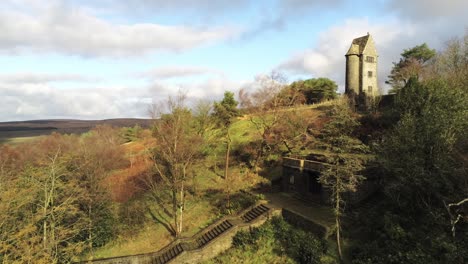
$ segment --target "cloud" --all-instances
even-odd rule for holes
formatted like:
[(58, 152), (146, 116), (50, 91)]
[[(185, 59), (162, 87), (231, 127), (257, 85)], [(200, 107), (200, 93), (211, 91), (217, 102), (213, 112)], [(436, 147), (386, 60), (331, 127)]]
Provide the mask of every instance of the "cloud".
[(298, 12), (304, 14), (313, 10), (321, 10), (336, 7), (344, 3), (344, 0), (280, 0), (280, 10), (285, 14), (296, 14), (296, 16)]
[(468, 10), (468, 1), (464, 0), (452, 0), (448, 1), (432, 0), (414, 0), (410, 1), (406, 0), (389, 0), (386, 6), (387, 10), (392, 10), (396, 12), (403, 17), (412, 20), (432, 20), (436, 19), (441, 18), (453, 20), (455, 18), (465, 18), (466, 14), (466, 10)]
[(376, 24), (372, 23), (367, 19), (352, 19), (346, 21), (342, 24), (334, 26), (323, 32), (319, 36), (318, 41), (315, 47), (294, 54), (277, 67), (280, 71), (285, 71), (293, 74), (308, 75), (311, 77), (326, 77), (336, 81), (340, 88), (340, 91), (344, 91), (345, 67), (345, 55), (351, 43), (352, 39), (367, 34), (367, 31), (371, 33), (375, 41), (379, 55), (379, 83), (383, 86), (392, 61), (395, 61), (401, 51), (399, 40), (407, 39), (412, 35), (413, 29), (408, 25), (403, 26), (396, 21), (382, 24)]
[(61, 88), (48, 84), (32, 84), (30, 83), (11, 85), (0, 83), (0, 96), (2, 99), (2, 104), (0, 104), (0, 120), (17, 120), (40, 119), (65, 118), (98, 119), (124, 117), (146, 117), (147, 101), (151, 98), (145, 89), (135, 89), (135, 87), (92, 87), (70, 88)]
[[(104, 2), (106, 6), (114, 5), (128, 13), (129, 11), (136, 12), (143, 12), (160, 13), (169, 11), (186, 12), (194, 13), (203, 16), (218, 16), (222, 15), (226, 12), (231, 12), (248, 6), (249, 1), (245, 0), (238, 0), (234, 1), (230, 0), (218, 0), (216, 1), (210, 0), (137, 0), (109, 0)], [(93, 4), (98, 5), (98, 2)]]
[(223, 76), (216, 76), (214, 77), (206, 78), (197, 82), (188, 81), (184, 82), (164, 82), (160, 81), (152, 83), (149, 88), (149, 93), (152, 94), (155, 100), (164, 99), (169, 95), (173, 95), (179, 90), (186, 93), (188, 97), (194, 100), (203, 99), (212, 100), (216, 100), (222, 97), (225, 91), (233, 91), (236, 95), (240, 88), (244, 85), (245, 81), (232, 80)]
[(155, 68), (145, 72), (137, 74), (138, 77), (142, 77), (151, 80), (162, 80), (176, 78), (193, 76), (197, 76), (209, 74), (222, 74), (222, 72), (212, 69), (206, 67), (190, 66), (166, 66), (164, 67)]
[(236, 93), (244, 82), (229, 79), (222, 76), (214, 76), (196, 82), (190, 81), (181, 82), (159, 81), (139, 86), (95, 86), (85, 83), (78, 87), (64, 87), (54, 83), (30, 82), (30, 81), (11, 83), (0, 80), (0, 97), (3, 101), (0, 105), (0, 121), (42, 119), (73, 118), (82, 119), (99, 119), (129, 117), (149, 117), (148, 110), (151, 103), (164, 100), (170, 95), (174, 95), (180, 90), (187, 93), (189, 103), (193, 103), (200, 99), (211, 100), (220, 100), (227, 89)]
[(318, 18), (319, 18), (322, 13), (326, 11), (333, 10), (343, 4), (345, 0), (276, 0), (278, 1), (273, 1), (266, 7), (262, 7), (258, 15), (258, 22), (254, 23), (250, 29), (243, 32), (241, 39), (245, 40), (253, 37), (257, 37), (261, 32), (272, 30), (279, 31), (285, 29), (290, 22), (303, 18), (305, 16), (309, 16), (313, 15)]
[(24, 83), (37, 84), (55, 82), (61, 82), (65, 81), (70, 82), (99, 82), (100, 80), (99, 78), (87, 76), (76, 74), (59, 74), (37, 73), (33, 73), (23, 72), (25, 73), (20, 73), (4, 74), (0, 75), (0, 83), (15, 84), (26, 84)]
[(0, 10), (0, 27), (3, 31), (0, 35), (0, 53), (15, 53), (27, 51), (40, 52), (46, 51), (85, 56), (136, 56), (158, 51), (180, 52), (200, 46), (212, 44), (235, 36), (239, 33), (238, 29), (231, 27), (200, 27), (184, 25), (163, 25), (151, 23), (121, 24), (112, 23), (92, 15), (87, 8), (73, 7), (61, 3), (46, 5), (37, 9), (28, 7), (5, 9)]

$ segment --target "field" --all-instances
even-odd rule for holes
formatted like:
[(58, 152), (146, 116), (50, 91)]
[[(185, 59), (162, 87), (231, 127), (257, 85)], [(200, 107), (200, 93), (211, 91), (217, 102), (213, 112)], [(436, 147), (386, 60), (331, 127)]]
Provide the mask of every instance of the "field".
[(23, 142), (26, 142), (39, 136), (48, 135), (54, 133), (54, 132), (64, 134), (79, 134), (87, 132), (98, 125), (108, 125), (116, 127), (131, 127), (138, 125), (144, 128), (149, 127), (152, 121), (149, 119), (143, 119), (124, 118), (120, 119), (96, 120), (40, 120), (24, 121), (0, 122), (0, 143), (15, 144)]

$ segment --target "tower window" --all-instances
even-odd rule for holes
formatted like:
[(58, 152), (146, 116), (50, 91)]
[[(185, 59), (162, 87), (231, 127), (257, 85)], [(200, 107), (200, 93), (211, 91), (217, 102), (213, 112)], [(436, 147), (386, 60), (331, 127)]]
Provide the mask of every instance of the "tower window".
[(373, 63), (374, 61), (374, 57), (370, 56), (366, 56), (366, 62), (368, 62)]
[(372, 86), (368, 86), (368, 92), (371, 93), (372, 93), (372, 89), (373, 87)]
[(368, 71), (368, 77), (373, 77), (373, 72), (372, 71)]

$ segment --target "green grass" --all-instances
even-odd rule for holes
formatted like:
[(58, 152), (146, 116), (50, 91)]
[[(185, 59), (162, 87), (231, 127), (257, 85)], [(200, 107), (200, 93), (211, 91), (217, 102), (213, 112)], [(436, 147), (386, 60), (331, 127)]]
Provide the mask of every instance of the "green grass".
[(215, 258), (205, 262), (203, 264), (226, 263), (279, 263), (296, 263), (300, 262), (317, 263), (313, 261), (320, 261), (320, 263), (336, 263), (336, 256), (330, 254), (327, 242), (319, 239), (312, 234), (291, 225), (281, 218), (276, 217), (257, 228), (253, 228), (248, 231), (239, 231), (233, 239), (233, 246)]
[(247, 118), (243, 119), (239, 119), (231, 125), (230, 131), (232, 140), (234, 144), (238, 144), (238, 145), (250, 142), (255, 139), (258, 135), (258, 133), (253, 123)]
[[(205, 164), (199, 164), (194, 168), (197, 175), (194, 181), (191, 185), (193, 188), (188, 197), (184, 214), (184, 226), (182, 237), (190, 237), (209, 225), (226, 214), (225, 205), (226, 194), (223, 190), (224, 181), (221, 176), (216, 174), (205, 166)], [(82, 260), (112, 257), (153, 252), (157, 251), (173, 241), (174, 239), (169, 230), (155, 220), (148, 211), (145, 214), (145, 224), (140, 227), (125, 227), (129, 231), (119, 232), (120, 235), (104, 246), (96, 249), (82, 257)], [(164, 222), (172, 224), (173, 220), (170, 216), (162, 212), (161, 207), (147, 196), (143, 196), (136, 202), (146, 204), (152, 212), (159, 220), (164, 219)], [(231, 196), (231, 202), (235, 211), (239, 211), (249, 206), (254, 202), (246, 198), (247, 194), (233, 192)], [(238, 168), (234, 167), (230, 169), (231, 175), (237, 173), (242, 177), (248, 177), (245, 175), (241, 175)], [(249, 183), (241, 179), (240, 183)], [(244, 184), (238, 188), (246, 187)], [(221, 167), (220, 172), (224, 172)]]
[(29, 142), (36, 140), (44, 136), (31, 136), (29, 137), (20, 137), (4, 138), (0, 138), (0, 144), (5, 144), (14, 145)]
[(221, 255), (211, 260), (204, 263), (205, 264), (216, 264), (220, 263), (233, 264), (257, 264), (261, 263), (282, 264), (292, 264), (297, 263), (287, 255), (278, 254), (276, 245), (277, 241), (269, 239), (262, 239), (260, 248), (247, 247), (249, 248), (236, 248), (234, 247), (229, 249)]
[[(225, 141), (220, 141), (213, 146), (204, 162), (196, 164), (193, 169), (196, 175), (193, 181), (191, 193), (187, 203), (184, 215), (185, 222), (182, 237), (189, 237), (221, 217), (225, 214), (226, 194), (224, 190), (227, 183), (223, 180), (224, 169)], [(139, 228), (127, 227), (129, 231), (123, 232), (119, 236), (103, 247), (97, 248), (82, 259), (95, 258), (102, 258), (153, 252), (162, 248), (174, 239), (168, 230), (154, 220), (148, 212), (145, 212), (145, 224)], [(236, 210), (241, 210), (245, 203), (244, 198), (236, 191), (240, 189), (248, 189), (264, 178), (253, 176), (235, 164), (235, 158), (231, 157), (232, 162), (229, 172), (232, 191), (231, 198)], [(256, 116), (239, 118), (231, 126), (230, 131), (233, 154), (235, 150), (259, 138), (257, 129), (250, 119)], [(250, 252), (247, 258), (220, 263), (294, 263), (291, 259), (283, 255), (278, 256), (274, 251), (274, 241), (269, 241), (264, 248), (256, 252)], [(275, 179), (281, 176), (282, 170), (281, 166), (268, 169), (268, 179)], [(321, 105), (297, 107), (299, 111), (315, 108)], [(147, 197), (141, 198), (140, 203), (152, 203)], [(172, 223), (171, 217), (162, 213), (167, 222)], [(155, 212), (160, 212), (157, 206), (149, 206)], [(288, 108), (283, 111), (290, 111)]]

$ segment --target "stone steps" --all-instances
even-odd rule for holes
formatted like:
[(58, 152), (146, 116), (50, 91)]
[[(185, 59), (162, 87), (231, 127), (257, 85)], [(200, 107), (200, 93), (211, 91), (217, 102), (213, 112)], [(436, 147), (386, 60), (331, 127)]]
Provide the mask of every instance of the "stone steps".
[(242, 220), (247, 223), (252, 221), (269, 210), (270, 208), (262, 204), (250, 210), (243, 215), (241, 217)]
[(99, 263), (134, 263), (135, 258), (139, 262), (136, 263), (161, 264), (165, 264), (172, 261), (184, 252), (189, 253), (194, 250), (200, 249), (235, 226), (240, 225), (244, 225), (245, 223), (249, 223), (256, 219), (270, 210), (270, 208), (265, 205), (261, 204), (249, 210), (240, 217), (233, 217), (228, 220), (225, 220), (206, 231), (201, 236), (197, 235), (190, 241), (181, 241), (174, 245), (164, 249), (156, 253), (152, 253), (150, 257), (149, 254), (141, 254), (145, 256), (137, 257), (137, 255), (114, 258), (94, 260)]
[(233, 227), (233, 225), (229, 220), (225, 220), (220, 224), (214, 227), (207, 232), (203, 234), (200, 238), (197, 239), (197, 243), (198, 247), (202, 247), (232, 227)]
[(184, 250), (181, 244), (179, 243), (170, 248), (166, 249), (163, 253), (151, 261), (151, 264), (163, 264), (167, 263), (176, 257), (184, 251)]

